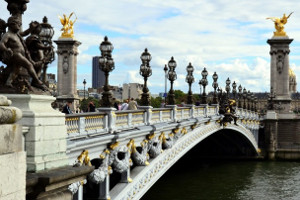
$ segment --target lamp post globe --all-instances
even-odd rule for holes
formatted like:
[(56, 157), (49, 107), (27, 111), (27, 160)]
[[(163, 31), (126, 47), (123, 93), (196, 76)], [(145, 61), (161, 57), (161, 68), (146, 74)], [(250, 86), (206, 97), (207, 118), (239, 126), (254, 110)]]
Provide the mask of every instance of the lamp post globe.
[(104, 38), (104, 41), (101, 43), (99, 48), (101, 52), (101, 55), (99, 59), (99, 65), (100, 69), (104, 72), (105, 78), (105, 83), (103, 89), (104, 90), (102, 94), (102, 102), (101, 107), (112, 107), (112, 95), (110, 91), (109, 82), (109, 72), (113, 71), (115, 67), (113, 57), (112, 59), (111, 53), (114, 48), (110, 41), (108, 39), (106, 35)]
[(186, 69), (187, 71), (186, 81), (189, 85), (189, 89), (187, 99), (187, 104), (191, 105), (192, 103), (193, 105), (193, 96), (191, 88), (191, 86), (194, 81), (193, 73), (194, 69), (194, 68), (191, 64), (190, 62)]
[(48, 82), (47, 81), (47, 72), (48, 64), (52, 63), (55, 59), (55, 55), (54, 48), (52, 44), (52, 39), (54, 34), (54, 30), (52, 26), (48, 23), (48, 19), (45, 15), (42, 23), (40, 23), (41, 28), (41, 32), (39, 34), (40, 39), (45, 47), (49, 47), (48, 48), (43, 50), (43, 55), (45, 59), (45, 63), (43, 66), (43, 71), (41, 75), (41, 78), (44, 83)]
[(142, 63), (140, 67), (140, 76), (141, 74), (144, 78), (144, 83), (142, 96), (141, 101), (141, 105), (144, 106), (149, 106), (150, 104), (150, 99), (149, 90), (147, 86), (147, 81), (148, 77), (152, 75), (152, 70), (150, 66), (151, 55), (146, 48), (144, 52), (140, 56)]

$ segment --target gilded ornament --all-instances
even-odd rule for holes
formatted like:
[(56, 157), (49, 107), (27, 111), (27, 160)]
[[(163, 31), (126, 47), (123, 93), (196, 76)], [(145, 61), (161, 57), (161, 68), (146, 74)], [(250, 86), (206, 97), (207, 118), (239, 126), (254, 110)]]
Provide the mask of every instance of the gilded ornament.
[[(61, 29), (62, 32), (61, 37), (62, 38), (74, 38), (74, 32), (73, 28), (75, 21), (76, 23), (77, 18), (75, 13), (73, 11), (69, 16), (68, 18), (65, 13), (64, 15), (63, 13), (63, 18), (60, 16), (58, 16), (60, 20), (60, 21), (63, 26)], [(76, 18), (73, 21), (71, 18), (73, 15), (74, 14)]]
[(273, 32), (275, 37), (278, 36), (287, 36), (285, 31), (284, 30), (284, 26), (287, 22), (287, 20), (291, 15), (294, 12), (291, 12), (287, 17), (284, 13), (282, 18), (274, 17), (269, 17), (265, 19), (271, 19), (274, 23), (276, 31), (274, 32)]

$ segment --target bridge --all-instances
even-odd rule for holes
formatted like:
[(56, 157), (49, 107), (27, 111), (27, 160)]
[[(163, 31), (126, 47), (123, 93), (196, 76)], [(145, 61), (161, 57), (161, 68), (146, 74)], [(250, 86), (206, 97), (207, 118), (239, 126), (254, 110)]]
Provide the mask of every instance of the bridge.
[[(229, 152), (233, 155), (240, 156), (256, 157), (260, 155), (260, 150), (258, 147), (258, 134), (260, 119), (256, 112), (239, 108), (237, 110), (238, 121), (236, 125), (228, 123), (223, 126), (220, 122), (224, 116), (218, 114), (218, 105), (200, 105), (202, 106), (180, 107), (174, 106), (170, 108), (155, 108), (141, 109), (133, 111), (116, 111), (112, 109), (104, 112), (89, 113), (66, 115), (67, 135), (67, 155), (69, 159), (69, 164), (77, 166), (86, 165), (91, 165), (95, 166), (95, 170), (86, 177), (87, 183), (85, 186), (90, 199), (138, 199), (178, 160), (196, 145), (209, 141), (209, 138), (214, 138), (216, 147), (219, 145), (223, 152)], [(79, 199), (83, 199), (82, 185), (74, 195)]]

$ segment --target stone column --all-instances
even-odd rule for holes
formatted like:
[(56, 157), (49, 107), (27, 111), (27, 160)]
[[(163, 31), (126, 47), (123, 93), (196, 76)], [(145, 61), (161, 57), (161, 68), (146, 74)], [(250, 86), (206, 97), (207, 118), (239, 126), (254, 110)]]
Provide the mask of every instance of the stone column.
[(26, 184), (25, 180), (26, 174), (26, 154), (23, 148), (23, 141), (22, 126), (14, 123), (22, 117), (22, 111), (17, 108), (9, 106), (12, 102), (4, 96), (0, 95), (0, 175), (1, 179), (0, 184), (0, 199), (6, 200), (12, 199), (25, 200), (26, 192)]
[(33, 95), (11, 94), (4, 94), (12, 101), (12, 105), (22, 110), (23, 114), (23, 118), (17, 123), (29, 128), (28, 133), (25, 134), (25, 150), (27, 153), (27, 171), (33, 172), (65, 166), (68, 164), (68, 158), (66, 154), (67, 144), (67, 129), (65, 123), (65, 114), (53, 109), (50, 104), (56, 99), (52, 96), (40, 95)]
[(290, 53), (289, 45), (293, 40), (286, 36), (281, 37), (277, 36), (272, 37), (274, 38), (267, 40), (268, 44), (270, 44), (271, 48), (270, 52), (271, 58), (270, 75), (271, 79), (271, 83), (270, 85), (276, 95), (274, 101), (275, 104), (279, 113), (290, 113), (290, 106), (291, 100), (289, 92), (289, 51)]
[(55, 41), (54, 41), (57, 45), (58, 62), (57, 67), (57, 75), (58, 79), (57, 86), (57, 94), (58, 92), (57, 100), (58, 104), (62, 104), (69, 100), (73, 101), (77, 100), (73, 105), (75, 108), (79, 102), (78, 103), (77, 84), (77, 63), (78, 47), (81, 43), (78, 41), (71, 38), (59, 38), (59, 40)]

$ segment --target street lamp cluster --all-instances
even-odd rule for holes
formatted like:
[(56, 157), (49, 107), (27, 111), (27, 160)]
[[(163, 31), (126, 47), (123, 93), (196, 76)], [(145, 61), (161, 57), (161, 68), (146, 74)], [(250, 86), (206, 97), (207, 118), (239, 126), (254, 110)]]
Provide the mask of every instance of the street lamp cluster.
[[(105, 74), (105, 84), (103, 88), (104, 91), (102, 95), (102, 107), (112, 107), (111, 97), (111, 93), (109, 89), (108, 78), (109, 74), (115, 67), (113, 59), (111, 53), (113, 49), (113, 45), (109, 42), (107, 37), (105, 35), (104, 41), (100, 45), (101, 56), (99, 59), (99, 65), (101, 69)], [(238, 107), (241, 108), (256, 111), (256, 107), (257, 99), (248, 89), (248, 91), (239, 84), (238, 89), (235, 80), (232, 85), (232, 98), (236, 101), (238, 101)], [(148, 78), (152, 75), (152, 70), (150, 64), (151, 59), (151, 55), (146, 48), (140, 57), (142, 63), (140, 66), (140, 74), (144, 79), (143, 91), (141, 99), (141, 106), (150, 106), (150, 99), (149, 90), (147, 86), (147, 82)], [(165, 102), (168, 102), (169, 105), (175, 105), (175, 96), (173, 87), (174, 81), (178, 78), (175, 70), (177, 63), (172, 56), (167, 66), (166, 64), (163, 69), (165, 73)], [(214, 89), (212, 104), (218, 104), (220, 97), (224, 96), (228, 100), (230, 99), (231, 81), (228, 77), (227, 79), (225, 88), (226, 94), (223, 95), (222, 89), (219, 87), (218, 80), (218, 76), (216, 72), (212, 75), (213, 81), (212, 86)], [(192, 106), (193, 102), (192, 84), (195, 80), (193, 74), (194, 68), (190, 62), (186, 68), (187, 73), (186, 78), (186, 82), (188, 83), (189, 87), (187, 98), (187, 104)], [(201, 72), (202, 78), (199, 82), (199, 85), (203, 87), (203, 92), (201, 96), (201, 104), (207, 104), (207, 96), (205, 88), (208, 84), (208, 72), (205, 67)], [(167, 78), (170, 82), (170, 89), (166, 97), (167, 89)]]

